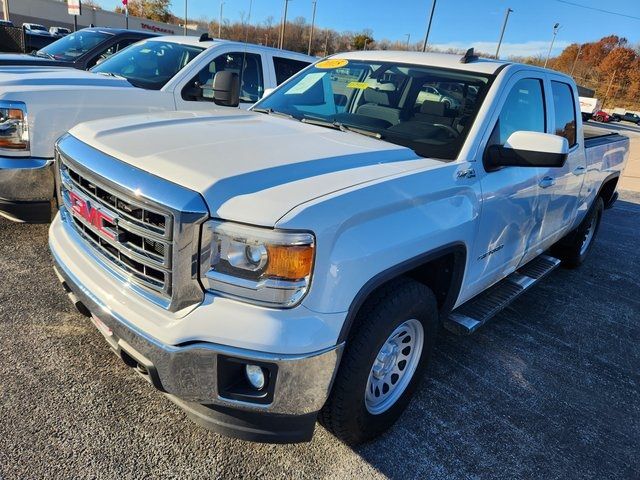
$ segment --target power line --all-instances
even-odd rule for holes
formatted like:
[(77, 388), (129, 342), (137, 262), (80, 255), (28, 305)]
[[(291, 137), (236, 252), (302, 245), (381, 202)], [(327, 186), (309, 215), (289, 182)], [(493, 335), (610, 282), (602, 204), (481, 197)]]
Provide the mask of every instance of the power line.
[(624, 17), (637, 20), (640, 20), (640, 17), (630, 15), (598, 8), (584, 5), (566, 0), (556, 0), (557, 2), (574, 6), (582, 8), (600, 12)]

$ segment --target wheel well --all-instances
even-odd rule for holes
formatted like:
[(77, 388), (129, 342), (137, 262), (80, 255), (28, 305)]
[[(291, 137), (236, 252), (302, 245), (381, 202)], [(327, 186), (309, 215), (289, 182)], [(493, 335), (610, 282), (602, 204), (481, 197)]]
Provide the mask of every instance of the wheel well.
[(360, 291), (352, 303), (339, 336), (339, 342), (347, 339), (350, 330), (358, 313), (367, 300), (374, 297), (378, 292), (391, 282), (401, 277), (410, 278), (429, 287), (435, 295), (441, 319), (448, 315), (458, 297), (462, 281), (466, 258), (466, 250), (463, 244), (456, 244), (445, 247), (410, 260), (381, 273), (368, 282)]
[(619, 178), (618, 176), (610, 179), (605, 182), (602, 186), (599, 192), (599, 195), (603, 200), (606, 207), (612, 199), (616, 189)]

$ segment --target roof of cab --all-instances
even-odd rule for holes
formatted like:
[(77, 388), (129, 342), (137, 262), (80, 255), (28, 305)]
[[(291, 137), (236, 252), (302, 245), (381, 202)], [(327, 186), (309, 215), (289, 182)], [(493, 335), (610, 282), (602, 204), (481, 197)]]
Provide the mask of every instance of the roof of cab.
[(513, 62), (482, 58), (478, 58), (466, 63), (460, 62), (463, 55), (458, 54), (407, 51), (373, 50), (366, 51), (355, 51), (335, 54), (330, 58), (341, 58), (355, 60), (362, 60), (404, 63), (461, 70), (486, 74), (493, 74), (502, 67), (510, 64)]
[(283, 56), (283, 51), (288, 57), (293, 58), (298, 57), (312, 61), (312, 59), (317, 59), (317, 57), (311, 57), (302, 53), (279, 49), (266, 46), (228, 40), (213, 38), (206, 40), (200, 40), (200, 36), (169, 35), (157, 37), (152, 40), (165, 41), (187, 45), (203, 47), (207, 48), (224, 43), (226, 45), (237, 45), (241, 50), (246, 45), (254, 48), (258, 46), (261, 50), (270, 51), (275, 55), (279, 54)]
[(97, 31), (102, 32), (113, 35), (127, 34), (131, 34), (131, 33), (143, 35), (149, 37), (155, 37), (160, 36), (156, 33), (139, 30), (121, 28), (107, 27), (87, 27), (82, 29), (82, 31)]

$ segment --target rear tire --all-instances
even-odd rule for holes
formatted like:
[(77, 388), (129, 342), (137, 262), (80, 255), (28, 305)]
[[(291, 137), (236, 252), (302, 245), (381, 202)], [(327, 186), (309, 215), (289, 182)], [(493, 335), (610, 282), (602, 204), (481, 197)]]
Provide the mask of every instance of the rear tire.
[(439, 324), (437, 305), (434, 295), (429, 288), (413, 280), (402, 278), (377, 291), (360, 309), (346, 346), (330, 397), (319, 414), (319, 422), (337, 437), (348, 444), (355, 445), (372, 439), (390, 428), (403, 412), (420, 381), (433, 348)]
[(579, 266), (584, 262), (592, 248), (598, 232), (604, 208), (604, 203), (601, 197), (597, 197), (592, 207), (578, 227), (561, 240), (552, 248), (552, 252), (563, 262), (563, 266), (570, 268), (575, 268)]

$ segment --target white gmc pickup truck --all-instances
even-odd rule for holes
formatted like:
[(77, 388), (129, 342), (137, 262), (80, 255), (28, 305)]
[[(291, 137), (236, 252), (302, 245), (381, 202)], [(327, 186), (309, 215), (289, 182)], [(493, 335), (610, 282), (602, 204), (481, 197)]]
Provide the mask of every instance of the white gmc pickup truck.
[[(78, 125), (56, 144), (61, 209), (50, 228), (50, 246), (61, 282), (78, 309), (89, 317), (122, 359), (201, 424), (225, 434), (256, 441), (291, 442), (310, 440), (317, 420), (350, 445), (371, 439), (389, 427), (403, 411), (423, 374), (441, 324), (457, 333), (471, 333), (562, 262), (577, 267), (590, 251), (604, 210), (616, 200), (616, 183), (628, 154), (628, 139), (617, 134), (584, 139), (576, 87), (569, 76), (532, 66), (479, 59), (470, 50), (463, 58), (442, 54), (360, 51), (324, 59), (290, 79), (248, 111), (231, 110), (213, 113), (172, 113), (113, 118)], [(421, 96), (427, 86), (456, 99), (455, 105)]]
[[(168, 36), (151, 38), (119, 51), (88, 72), (48, 66), (0, 66), (0, 214), (15, 221), (48, 222), (55, 211), (53, 161), (55, 140), (76, 124), (84, 121), (136, 113), (153, 113), (176, 110), (212, 110), (216, 105), (248, 107), (261, 98), (266, 89), (270, 90), (317, 59), (309, 56), (261, 46), (211, 39), (207, 36), (193, 37)], [(215, 76), (223, 72), (236, 75), (240, 91), (238, 103), (231, 105), (220, 103), (215, 97)], [(127, 37), (123, 42), (111, 46), (115, 49), (130, 44), (132, 40)]]

